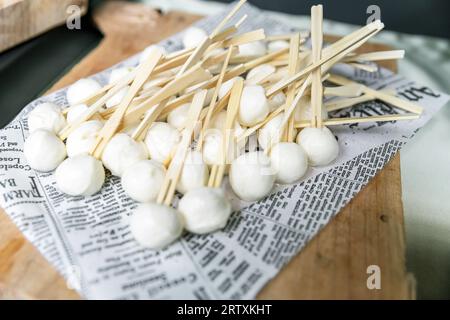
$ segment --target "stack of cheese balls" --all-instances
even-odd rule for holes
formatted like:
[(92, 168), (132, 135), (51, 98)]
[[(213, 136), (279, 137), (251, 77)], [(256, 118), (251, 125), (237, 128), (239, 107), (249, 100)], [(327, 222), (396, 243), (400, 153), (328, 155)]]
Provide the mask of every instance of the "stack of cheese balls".
[[(153, 122), (146, 132), (144, 138), (139, 140), (133, 139), (131, 134), (139, 123), (117, 132), (107, 144), (99, 160), (93, 157), (90, 153), (105, 122), (103, 111), (119, 105), (130, 87), (125, 86), (105, 102), (102, 110), (73, 130), (64, 142), (57, 136), (65, 126), (74, 122), (89, 109), (89, 100), (103, 87), (93, 79), (82, 79), (69, 86), (66, 96), (69, 108), (63, 112), (57, 105), (47, 102), (38, 105), (28, 114), (28, 126), (30, 134), (24, 145), (24, 153), (29, 164), (33, 169), (43, 172), (55, 171), (56, 182), (59, 189), (70, 196), (90, 196), (100, 191), (105, 180), (105, 167), (114, 175), (120, 177), (123, 189), (130, 198), (141, 203), (132, 216), (130, 222), (132, 233), (141, 244), (150, 248), (163, 248), (180, 236), (183, 229), (200, 234), (212, 232), (224, 227), (231, 214), (231, 206), (222, 189), (207, 187), (211, 166), (220, 164), (222, 148), (222, 134), (227, 115), (227, 108), (213, 115), (201, 149), (188, 151), (176, 188), (182, 196), (177, 209), (155, 203), (165, 178), (168, 166), (180, 143), (190, 109), (190, 103), (183, 104), (169, 112), (165, 118)], [(262, 74), (280, 74), (279, 78), (287, 75), (286, 67), (277, 67), (265, 62), (239, 76), (245, 81), (235, 122), (233, 135), (237, 151), (226, 171), (229, 176), (229, 183), (236, 196), (245, 201), (257, 201), (269, 194), (275, 183), (290, 184), (299, 181), (305, 174), (310, 166), (324, 166), (329, 164), (338, 156), (339, 148), (335, 137), (328, 128), (305, 128), (298, 132), (296, 140), (277, 142), (284, 113), (280, 112), (254, 132), (259, 145), (256, 151), (246, 151), (246, 138), (237, 140), (247, 130), (263, 122), (275, 111), (283, 107), (286, 101), (286, 90), (269, 97), (265, 96), (267, 88), (276, 82), (277, 78), (260, 82), (255, 80)], [(237, 58), (250, 60), (290, 46), (284, 39), (269, 42), (256, 41), (240, 45)], [(207, 36), (206, 31), (192, 26), (184, 33), (183, 42), (186, 49), (198, 46)], [(113, 84), (130, 75), (134, 68), (121, 67), (111, 71), (109, 83)], [(165, 84), (158, 78), (151, 78), (142, 86), (145, 93), (156, 92)], [(309, 120), (311, 116), (308, 96), (304, 108), (295, 110), (295, 121)], [(228, 94), (237, 78), (232, 78), (223, 83), (218, 90), (218, 98), (222, 99)], [(164, 48), (151, 46), (142, 53), (142, 62), (154, 50), (160, 50), (165, 54)], [(220, 67), (212, 66), (209, 71), (214, 75), (220, 72)], [(212, 97), (213, 89), (208, 90), (207, 107)], [(175, 74), (180, 68), (176, 67), (166, 74)], [(178, 95), (190, 92), (188, 88)], [(221, 54), (222, 49), (218, 49), (216, 54)]]

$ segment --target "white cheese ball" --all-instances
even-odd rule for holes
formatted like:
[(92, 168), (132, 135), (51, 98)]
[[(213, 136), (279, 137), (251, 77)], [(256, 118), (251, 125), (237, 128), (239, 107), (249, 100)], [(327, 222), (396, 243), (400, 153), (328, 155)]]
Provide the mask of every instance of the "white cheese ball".
[(208, 181), (209, 176), (209, 172), (208, 167), (204, 161), (201, 153), (197, 151), (191, 151), (187, 153), (180, 177), (176, 188), (179, 193), (185, 194), (188, 192), (206, 185)]
[(121, 179), (122, 186), (126, 194), (135, 201), (142, 202), (151, 202), (156, 200), (162, 186), (166, 172), (165, 167), (161, 164), (152, 160), (142, 160), (127, 168), (124, 172)]
[(167, 117), (167, 122), (173, 127), (179, 130), (182, 130), (185, 126), (186, 121), (188, 118), (189, 111), (190, 107), (189, 103), (179, 106), (170, 112)]
[(53, 132), (43, 129), (37, 129), (25, 140), (24, 147), (24, 154), (28, 163), (32, 169), (43, 172), (48, 172), (54, 170), (66, 157), (66, 148), (64, 144)]
[(286, 95), (281, 91), (275, 94), (271, 97), (270, 98), (268, 102), (269, 104), (269, 109), (271, 113), (286, 103)]
[(118, 91), (107, 100), (105, 104), (106, 106), (106, 108), (109, 108), (119, 105), (124, 98), (128, 91), (130, 87), (131, 86), (126, 86), (124, 87)]
[(203, 160), (204, 160), (206, 164), (211, 165), (216, 165), (221, 163), (222, 151), (222, 133), (218, 130), (208, 130), (204, 137), (202, 149)]
[(207, 33), (202, 29), (197, 27), (190, 27), (184, 32), (182, 40), (184, 48), (188, 48), (197, 47), (202, 41), (208, 37)]
[(290, 184), (295, 182), (304, 176), (308, 168), (308, 158), (306, 153), (299, 144), (292, 142), (282, 142), (273, 146), (270, 156), (271, 164), (276, 174), (276, 182), (284, 184)]
[(256, 86), (246, 86), (243, 88), (238, 114), (238, 118), (240, 123), (245, 126), (252, 126), (264, 120), (267, 116), (269, 112), (269, 104), (265, 94), (264, 88), (261, 86), (254, 85)]
[(66, 194), (73, 196), (89, 196), (94, 194), (101, 190), (105, 179), (105, 172), (102, 163), (98, 160), (91, 156), (86, 154), (82, 154), (65, 160), (59, 165), (55, 172), (56, 183), (59, 189)]
[(140, 56), (139, 63), (143, 63), (154, 51), (157, 51), (163, 55), (165, 55), (167, 54), (167, 50), (163, 47), (158, 45), (150, 45), (143, 50)]
[(98, 134), (103, 127), (103, 123), (98, 120), (90, 120), (82, 124), (71, 133), (68, 136), (66, 143), (66, 147), (68, 156), (71, 157), (82, 154), (88, 154), (91, 150), (94, 145), (95, 145)]
[(130, 218), (130, 230), (134, 237), (140, 245), (152, 249), (162, 249), (180, 237), (183, 230), (184, 224), (181, 214), (178, 211), (171, 207), (154, 203), (145, 203), (139, 205)]
[[(312, 109), (309, 96), (305, 96), (300, 99), (299, 103), (294, 111), (294, 117), (295, 121), (310, 121), (312, 117)], [(325, 107), (323, 107), (322, 110), (322, 119), (328, 119), (328, 113)]]
[(265, 55), (267, 51), (265, 43), (261, 41), (256, 41), (248, 43), (247, 43), (240, 45), (239, 46), (239, 55), (242, 56), (251, 56), (253, 57)]
[(109, 141), (104, 150), (102, 156), (102, 161), (105, 167), (110, 170), (113, 175), (120, 177), (127, 168), (140, 161), (148, 158), (148, 154), (144, 143), (135, 141), (128, 135), (124, 133), (118, 133)]
[(268, 43), (268, 49), (269, 53), (273, 52), (278, 51), (285, 48), (289, 48), (290, 46), (289, 42), (288, 42), (284, 40), (276, 40)]
[(276, 116), (265, 124), (264, 126), (259, 129), (258, 134), (258, 142), (259, 144), (264, 150), (268, 148), (271, 144), (276, 142), (275, 139), (280, 134), (279, 129), (283, 120), (284, 114), (282, 111), (281, 113)]
[(337, 141), (334, 135), (326, 126), (322, 128), (305, 128), (301, 130), (297, 137), (297, 143), (304, 149), (307, 154), (309, 159), (309, 163), (313, 166), (322, 166), (330, 164), (334, 160), (336, 159), (339, 153), (339, 146)]
[(270, 160), (263, 152), (257, 151), (243, 154), (232, 162), (229, 174), (230, 184), (233, 190), (238, 197), (246, 201), (256, 201), (266, 197), (272, 189), (274, 184), (275, 178), (274, 170), (271, 166)]
[(57, 134), (59, 132), (65, 127), (66, 121), (60, 109), (57, 105), (48, 102), (44, 102), (35, 107), (28, 115), (28, 123), (29, 131), (32, 132), (38, 129), (44, 129), (48, 130)]
[(178, 209), (184, 218), (185, 224), (185, 228), (190, 232), (197, 234), (203, 234), (212, 232), (224, 228), (232, 212), (231, 205), (227, 198), (226, 198), (222, 189), (206, 187), (203, 187), (187, 192), (179, 202)]
[(96, 81), (92, 79), (88, 78), (84, 78), (77, 81), (70, 86), (69, 87), (66, 93), (67, 100), (70, 105), (75, 105), (80, 104), (84, 100), (88, 98), (97, 92), (101, 89), (101, 85)]
[(218, 95), (219, 99), (222, 99), (231, 89), (234, 84), (234, 83), (238, 78), (243, 80), (243, 78), (241, 77), (234, 77), (222, 83), (221, 87), (220, 87)]
[(167, 123), (163, 122), (155, 122), (148, 131), (144, 140), (148, 150), (151, 159), (155, 160), (161, 163), (163, 163), (171, 157), (176, 147), (180, 141), (181, 136), (178, 130)]
[(85, 104), (80, 104), (72, 106), (68, 109), (68, 111), (66, 115), (67, 123), (71, 124), (75, 122), (82, 114), (88, 110), (88, 106)]
[(276, 68), (273, 66), (269, 64), (262, 64), (258, 66), (257, 66), (249, 71), (246, 77), (246, 80), (248, 80), (256, 76), (261, 73), (267, 74), (268, 73), (275, 72)]
[(109, 76), (108, 83), (110, 84), (118, 82), (121, 79), (125, 78), (125, 76), (129, 75), (133, 70), (133, 68), (129, 67), (118, 67), (120, 68), (113, 69), (110, 74)]

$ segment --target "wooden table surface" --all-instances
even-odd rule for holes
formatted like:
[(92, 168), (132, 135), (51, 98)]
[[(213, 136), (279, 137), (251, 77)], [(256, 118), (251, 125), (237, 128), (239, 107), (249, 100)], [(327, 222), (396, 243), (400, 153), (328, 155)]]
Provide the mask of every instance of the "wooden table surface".
[[(415, 299), (414, 279), (405, 269), (405, 238), (401, 192), (400, 163), (398, 153), (377, 176), (288, 264), (273, 280), (268, 283), (258, 295), (258, 299)], [(94, 20), (105, 36), (100, 45), (88, 55), (52, 87), (51, 92), (64, 87), (83, 77), (96, 73), (140, 51), (150, 44), (157, 42), (184, 28), (201, 17), (179, 12), (161, 14), (140, 4), (108, 2), (94, 13)], [(80, 299), (79, 294), (67, 288), (65, 280), (53, 269), (32, 244), (27, 241), (4, 212), (0, 211), (0, 298), (53, 299)], [(381, 289), (369, 290), (366, 285), (368, 276), (367, 267), (371, 265), (379, 265), (381, 272)], [(387, 50), (386, 46), (375, 44), (367, 44), (360, 51)], [(387, 62), (383, 66), (396, 70), (395, 62)]]

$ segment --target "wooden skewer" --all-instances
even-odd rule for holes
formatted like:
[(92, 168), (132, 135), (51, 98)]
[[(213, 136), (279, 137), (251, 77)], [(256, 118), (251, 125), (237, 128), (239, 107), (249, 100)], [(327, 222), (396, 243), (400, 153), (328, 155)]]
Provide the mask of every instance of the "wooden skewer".
[(362, 95), (357, 97), (339, 100), (337, 101), (331, 101), (324, 104), (324, 105), (327, 109), (328, 112), (344, 109), (351, 106), (361, 103), (369, 101), (374, 99), (375, 98), (368, 94), (364, 94)]
[(203, 126), (201, 131), (199, 137), (197, 144), (197, 150), (200, 150), (202, 146), (205, 130), (207, 130), (209, 126), (209, 123), (215, 107), (219, 93), (220, 88), (222, 85), (225, 74), (226, 71), (233, 51), (233, 46), (231, 46), (228, 51), (221, 71), (215, 88), (214, 89), (212, 100), (211, 100), (208, 111), (205, 118), (203, 122)]
[(230, 149), (230, 144), (234, 144), (235, 139), (234, 136), (234, 126), (236, 118), (240, 103), (244, 82), (242, 79), (237, 79), (233, 85), (231, 89), (230, 98), (227, 110), (225, 125), (222, 132), (222, 144), (221, 163), (212, 166), (209, 182), (207, 186), (219, 188), (222, 182), (226, 166), (228, 162), (229, 158), (228, 154)]
[(245, 4), (246, 0), (240, 0), (236, 5), (216, 27), (213, 31), (212, 30), (211, 37), (212, 37), (216, 36), (225, 25), (237, 12), (241, 7)]
[(348, 55), (345, 59), (344, 57), (343, 62), (347, 62), (370, 61), (375, 61), (392, 60), (403, 59), (405, 54), (405, 50), (392, 50), (388, 51), (382, 51), (366, 53)]
[[(288, 75), (291, 76), (298, 72), (299, 64), (299, 57), (298, 53), (300, 44), (300, 34), (296, 32), (291, 38), (290, 43), (289, 58), (288, 71)], [(291, 116), (288, 124), (287, 131), (282, 128), (280, 134), (284, 135), (284, 141), (292, 141), (294, 134), (294, 120)], [(293, 83), (288, 87), (287, 92), (285, 108), (285, 113), (294, 100), (295, 95), (296, 83)]]
[(358, 69), (366, 71), (370, 73), (372, 73), (378, 71), (378, 66), (376, 65), (372, 65), (360, 63), (351, 62), (346, 64), (348, 64), (348, 65)]
[(206, 90), (202, 90), (197, 92), (194, 97), (188, 113), (188, 118), (186, 122), (186, 127), (183, 131), (181, 141), (177, 148), (174, 156), (169, 166), (161, 189), (157, 198), (157, 203), (169, 206), (171, 205), (178, 181), (182, 171), (188, 149), (191, 143), (193, 132), (205, 100), (207, 92)]
[[(312, 72), (311, 103), (312, 112), (311, 123), (311, 127), (322, 128), (322, 111), (321, 113), (322, 106), (323, 92), (321, 74), (321, 69), (317, 68)], [(321, 5), (311, 7), (311, 27), (312, 47), (312, 51), (313, 63), (316, 64), (320, 61), (322, 53), (323, 35), (322, 31), (323, 11)]]
[(99, 133), (95, 144), (90, 152), (95, 158), (100, 159), (104, 148), (112, 137), (117, 131), (126, 112), (132, 100), (154, 69), (161, 58), (162, 54), (155, 50), (144, 63), (139, 66), (136, 75), (136, 77), (132, 83), (130, 88), (112, 116), (105, 124)]
[(240, 45), (256, 41), (265, 39), (265, 36), (264, 29), (258, 29), (245, 33), (241, 34), (226, 40), (221, 44), (221, 47), (237, 46)]
[(285, 79), (276, 84), (267, 91), (265, 95), (270, 96), (278, 92), (293, 83), (299, 80), (313, 70), (328, 63), (328, 67), (331, 67), (335, 62), (337, 60), (341, 59), (349, 53), (353, 51), (367, 41), (372, 36), (381, 30), (384, 26), (381, 22), (377, 21), (372, 23), (335, 42), (335, 43), (324, 49), (323, 55), (319, 62), (311, 64), (295, 75)]
[(324, 95), (326, 96), (330, 96), (351, 97), (356, 97), (360, 96), (363, 92), (363, 87), (361, 84), (353, 83), (355, 84), (343, 85), (345, 86), (331, 87), (324, 87)]
[[(335, 118), (324, 120), (324, 125), (329, 126), (338, 125), (353, 124), (357, 123), (380, 122), (386, 122), (406, 120), (412, 120), (419, 119), (420, 115), (413, 113), (405, 113), (407, 114), (385, 115), (374, 116), (360, 117), (355, 117)], [(300, 128), (309, 127), (310, 123), (307, 121), (300, 121), (295, 124), (296, 128)]]
[[(385, 92), (375, 90), (366, 86), (363, 86), (363, 93), (368, 94), (376, 99), (378, 99), (395, 106), (406, 111), (418, 114), (420, 114), (424, 111), (422, 107), (405, 100), (403, 100), (395, 96), (390, 95)], [(328, 80), (339, 85), (345, 85), (357, 83), (353, 81), (337, 75), (332, 74)]]

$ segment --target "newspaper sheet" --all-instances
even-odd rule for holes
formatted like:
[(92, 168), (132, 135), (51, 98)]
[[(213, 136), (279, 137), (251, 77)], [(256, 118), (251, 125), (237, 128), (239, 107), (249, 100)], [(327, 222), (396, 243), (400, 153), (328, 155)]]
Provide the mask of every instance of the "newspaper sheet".
[[(256, 203), (244, 203), (234, 197), (235, 212), (224, 230), (204, 236), (185, 234), (180, 241), (161, 251), (153, 251), (143, 248), (133, 239), (128, 226), (129, 216), (137, 205), (124, 194), (118, 178), (108, 175), (106, 183), (100, 193), (90, 197), (71, 197), (58, 192), (53, 173), (39, 173), (29, 168), (22, 152), (24, 141), (29, 134), (27, 126), (27, 114), (41, 101), (51, 101), (66, 106), (65, 89), (28, 104), (12, 123), (0, 131), (0, 205), (24, 234), (83, 297), (89, 299), (254, 299), (259, 290), (331, 220), (368, 182), (391, 158), (448, 100), (448, 96), (382, 69), (374, 74), (340, 66), (336, 71), (376, 89), (394, 90), (400, 98), (412, 101), (424, 107), (424, 113), (420, 120), (336, 126), (333, 130), (340, 145), (340, 157), (330, 166), (311, 169), (303, 181), (294, 185), (278, 186), (270, 196)], [(277, 21), (271, 19), (254, 7), (246, 5), (240, 10), (249, 16), (242, 28), (244, 32), (262, 26), (269, 35), (294, 31)], [(346, 116), (362, 116), (398, 113), (397, 109), (378, 101), (372, 101), (332, 114), (333, 117)], [(170, 52), (181, 48), (181, 33), (161, 42)], [(225, 13), (198, 22), (198, 26), (211, 31)], [(111, 69), (92, 77), (105, 84)], [(133, 66), (139, 61), (137, 55), (119, 64)]]

